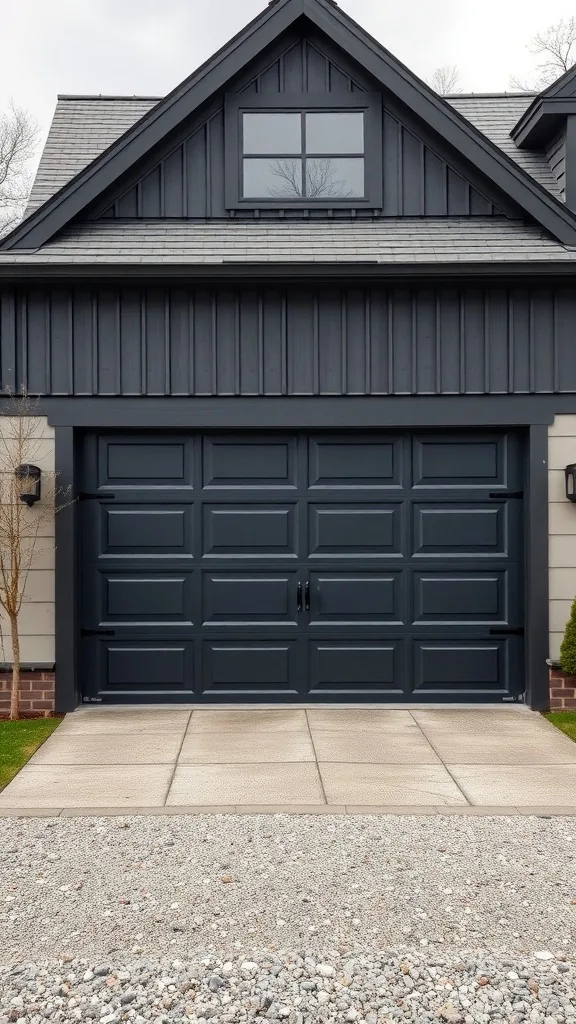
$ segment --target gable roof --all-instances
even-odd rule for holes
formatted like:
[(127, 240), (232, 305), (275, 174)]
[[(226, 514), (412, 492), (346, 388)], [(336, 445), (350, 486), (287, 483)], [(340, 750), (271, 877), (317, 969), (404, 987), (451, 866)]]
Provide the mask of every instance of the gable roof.
[(347, 15), (338, 9), (332, 0), (274, 0), (273, 4), (191, 76), (155, 106), (87, 167), (38, 208), (5, 239), (2, 248), (23, 246), (34, 248), (43, 245), (123, 175), (130, 168), (297, 21), (304, 17), (354, 59), (372, 76), (467, 159), (499, 189), (511, 198), (529, 218), (533, 219), (560, 241), (569, 244), (576, 243), (576, 217), (432, 90), (422, 82)]

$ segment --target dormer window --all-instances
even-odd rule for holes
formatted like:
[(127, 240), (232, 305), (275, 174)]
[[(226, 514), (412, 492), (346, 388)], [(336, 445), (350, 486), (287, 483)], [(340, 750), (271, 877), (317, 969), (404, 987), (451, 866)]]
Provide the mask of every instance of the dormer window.
[(338, 101), (338, 106), (326, 104), (332, 97), (295, 97), (283, 95), (264, 106), (262, 98), (233, 95), (227, 98), (227, 204), (228, 208), (303, 207), (323, 206), (328, 208), (367, 206), (378, 208), (381, 204), (382, 182), (381, 121), (375, 113), (372, 96), (358, 92)]
[(364, 111), (312, 112), (243, 112), (242, 199), (280, 199), (284, 201), (302, 200), (361, 199), (365, 198)]

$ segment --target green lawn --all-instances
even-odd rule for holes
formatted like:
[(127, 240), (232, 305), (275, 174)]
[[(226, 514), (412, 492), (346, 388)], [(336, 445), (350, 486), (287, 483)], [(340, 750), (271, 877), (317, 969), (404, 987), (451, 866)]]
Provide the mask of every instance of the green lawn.
[(576, 742), (576, 710), (572, 711), (558, 711), (547, 713), (545, 716), (548, 721), (567, 735)]
[(32, 755), (60, 724), (61, 719), (43, 719), (28, 719), (16, 721), (0, 721), (0, 790), (5, 787), (27, 762)]

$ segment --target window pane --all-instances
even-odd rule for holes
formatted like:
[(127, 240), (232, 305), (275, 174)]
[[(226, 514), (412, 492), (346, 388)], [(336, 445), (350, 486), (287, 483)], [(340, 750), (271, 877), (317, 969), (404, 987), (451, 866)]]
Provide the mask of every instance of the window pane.
[(312, 199), (319, 199), (332, 198), (338, 199), (355, 198), (363, 198), (365, 194), (365, 178), (364, 159), (334, 158), (319, 158), (306, 160), (306, 196)]
[(297, 113), (244, 113), (243, 118), (243, 131), (244, 137), (243, 152), (247, 154), (300, 154), (302, 150), (301, 125), (301, 115)]
[(306, 118), (306, 152), (316, 154), (364, 153), (364, 114), (360, 112), (336, 112), (332, 113), (307, 113)]
[(243, 198), (272, 198), (296, 199), (302, 197), (302, 161), (298, 159), (244, 159), (244, 179)]

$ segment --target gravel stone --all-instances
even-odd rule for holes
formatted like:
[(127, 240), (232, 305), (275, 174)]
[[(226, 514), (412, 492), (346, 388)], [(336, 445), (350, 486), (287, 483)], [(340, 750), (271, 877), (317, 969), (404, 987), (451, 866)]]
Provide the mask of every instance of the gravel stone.
[(360, 1024), (576, 1024), (575, 900), (576, 830), (569, 818), (315, 817), (278, 815), (153, 818), (0, 819), (0, 1024), (65, 1024), (76, 1021), (117, 1024), (239, 1024), (256, 1020), (308, 1024), (351, 1021)]

